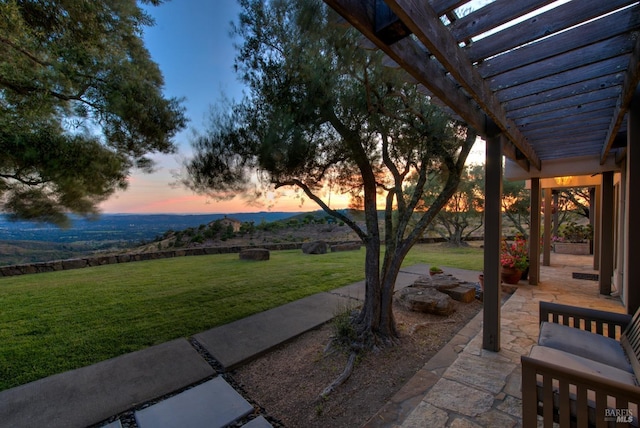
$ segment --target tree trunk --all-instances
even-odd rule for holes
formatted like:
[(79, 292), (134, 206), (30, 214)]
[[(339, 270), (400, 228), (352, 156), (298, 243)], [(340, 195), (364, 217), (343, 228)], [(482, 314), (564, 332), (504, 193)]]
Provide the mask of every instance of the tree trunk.
[(399, 271), (401, 259), (398, 263), (399, 254), (394, 254), (390, 263), (380, 273), (380, 242), (366, 242), (366, 258), (365, 269), (366, 281), (365, 302), (357, 322), (357, 329), (360, 337), (363, 341), (365, 346), (387, 345), (393, 343), (398, 336), (393, 311), (393, 299), (395, 284)]
[(451, 237), (452, 238), (451, 243), (452, 244), (456, 246), (462, 246), (462, 230), (460, 227), (456, 226), (454, 230), (454, 232)]

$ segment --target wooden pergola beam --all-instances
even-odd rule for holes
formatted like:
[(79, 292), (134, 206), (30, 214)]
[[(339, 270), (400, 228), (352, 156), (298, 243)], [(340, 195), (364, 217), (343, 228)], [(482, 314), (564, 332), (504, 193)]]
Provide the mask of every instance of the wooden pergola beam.
[[(464, 48), (471, 60), (475, 62), (517, 47), (554, 33), (584, 22), (632, 3), (632, 0), (582, 0), (578, 2), (573, 2), (559, 6), (549, 11), (539, 14), (511, 27), (506, 31), (500, 31), (484, 38), (471, 45)], [(619, 22), (618, 25), (613, 25), (602, 31), (620, 34), (618, 27), (626, 26), (628, 22)], [(599, 24), (587, 24), (582, 27), (591, 27), (590, 31)]]
[[(541, 161), (513, 121), (507, 118), (504, 110), (487, 84), (472, 65), (466, 55), (458, 45), (454, 37), (444, 26), (436, 13), (428, 4), (414, 0), (386, 0), (386, 2), (393, 11), (434, 56), (438, 61), (471, 96), (487, 115), (492, 119), (505, 135), (518, 149), (536, 169), (541, 170)], [(431, 89), (431, 81), (421, 82)], [(456, 111), (462, 106), (458, 105), (450, 105)]]
[(633, 51), (630, 58), (628, 67), (625, 76), (621, 94), (618, 98), (616, 109), (611, 122), (605, 143), (602, 149), (600, 160), (601, 165), (604, 164), (618, 133), (619, 129), (628, 110), (631, 100), (635, 94), (635, 90), (640, 83), (640, 37), (638, 37)]
[(486, 116), (472, 101), (461, 92), (453, 80), (447, 77), (445, 69), (436, 61), (430, 58), (429, 53), (424, 51), (412, 38), (405, 38), (391, 45), (386, 44), (377, 36), (375, 28), (375, 18), (374, 1), (348, 0), (325, 0), (326, 3), (342, 16), (353, 26), (414, 78), (428, 89), (432, 94), (454, 110), (467, 124), (475, 129), (479, 134), (484, 135), (485, 131)]

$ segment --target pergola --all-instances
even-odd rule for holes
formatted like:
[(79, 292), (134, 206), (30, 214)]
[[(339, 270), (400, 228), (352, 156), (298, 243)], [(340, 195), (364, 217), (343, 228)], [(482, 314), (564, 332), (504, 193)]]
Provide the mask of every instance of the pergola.
[[(372, 43), (412, 77), (433, 100), (477, 130), (487, 141), (485, 254), (484, 267), (485, 286), (483, 348), (495, 351), (500, 350), (500, 268), (502, 155), (507, 157), (507, 177), (531, 180), (531, 207), (541, 206), (541, 179), (569, 175), (601, 175), (598, 238), (601, 294), (611, 291), (611, 278), (615, 272), (622, 280), (622, 295), (628, 311), (632, 314), (640, 304), (640, 223), (640, 198), (630, 198), (640, 190), (640, 164), (640, 3), (632, 0), (577, 0), (569, 1), (531, 0), (324, 0)], [(531, 284), (538, 283), (540, 268), (540, 209), (532, 209), (530, 238)]]

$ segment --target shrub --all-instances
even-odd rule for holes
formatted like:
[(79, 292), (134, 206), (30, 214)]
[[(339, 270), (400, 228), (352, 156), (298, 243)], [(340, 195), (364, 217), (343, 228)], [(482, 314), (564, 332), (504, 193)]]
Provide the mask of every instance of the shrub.
[(574, 222), (570, 222), (560, 227), (559, 234), (562, 240), (570, 242), (586, 242), (592, 239), (593, 234), (593, 230), (591, 224), (583, 225), (579, 225)]

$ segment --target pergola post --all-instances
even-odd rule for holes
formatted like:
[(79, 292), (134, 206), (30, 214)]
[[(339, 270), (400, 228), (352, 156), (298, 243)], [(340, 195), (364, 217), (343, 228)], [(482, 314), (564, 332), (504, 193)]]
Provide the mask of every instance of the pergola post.
[(529, 284), (538, 286), (540, 277), (540, 230), (541, 220), (540, 211), (541, 193), (540, 178), (532, 178), (531, 181), (530, 208), (530, 224), (529, 247)]
[(501, 309), (500, 264), (502, 213), (501, 207), (502, 191), (502, 138), (496, 126), (492, 123), (487, 126), (485, 180), (485, 224), (484, 255), (483, 338), (483, 349), (496, 352), (500, 350), (500, 313)]
[(601, 240), (602, 220), (603, 188), (602, 190), (603, 185), (590, 189), (589, 216), (589, 222), (592, 227), (593, 233), (591, 246), (593, 257), (593, 270), (600, 270), (601, 254)]
[(599, 250), (598, 254), (600, 259), (599, 266), (599, 282), (600, 294), (607, 295), (611, 295), (611, 288), (613, 271), (614, 237), (614, 195), (613, 172), (609, 171), (602, 174), (601, 195), (599, 199), (599, 222), (600, 228)]
[(640, 221), (640, 200), (637, 196), (640, 189), (640, 138), (640, 91), (637, 90), (631, 102), (628, 114), (627, 153), (626, 158), (627, 171), (626, 202), (626, 217), (625, 226), (627, 234), (625, 253), (625, 268), (624, 283), (627, 298), (626, 302), (627, 312), (632, 315), (640, 305), (640, 269)]
[(544, 223), (543, 246), (544, 249), (543, 254), (543, 266), (550, 266), (550, 250), (551, 246), (552, 216), (552, 190), (548, 188), (544, 190)]
[(553, 203), (553, 207), (555, 207), (555, 209), (552, 214), (553, 229), (552, 230), (552, 237), (554, 236), (558, 236), (559, 230), (559, 193), (556, 189), (552, 191)]

